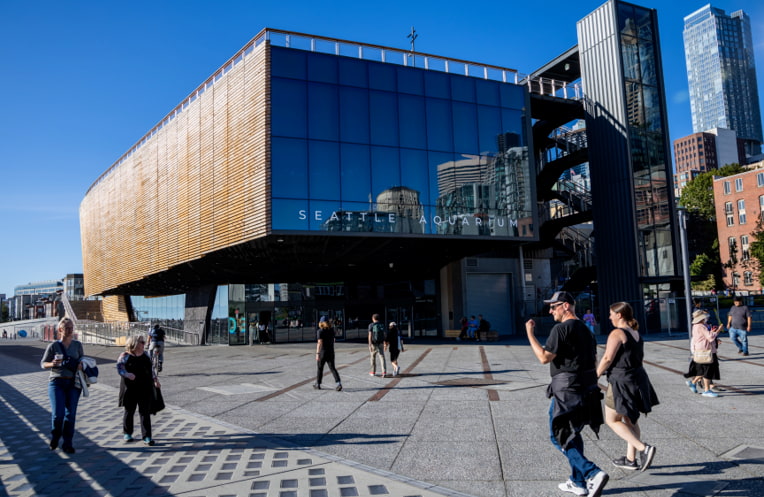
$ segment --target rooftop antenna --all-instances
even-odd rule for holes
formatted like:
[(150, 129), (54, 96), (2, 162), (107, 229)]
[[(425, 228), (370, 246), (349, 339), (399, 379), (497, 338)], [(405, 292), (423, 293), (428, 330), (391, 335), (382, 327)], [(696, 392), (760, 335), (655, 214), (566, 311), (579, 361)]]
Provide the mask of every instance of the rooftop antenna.
[(412, 61), (415, 66), (415, 59), (413, 59), (413, 58), (415, 51), (415, 41), (418, 36), (418, 33), (417, 35), (415, 29), (412, 25), (410, 33), (406, 36), (411, 39), (411, 53), (407, 56), (412, 57)]

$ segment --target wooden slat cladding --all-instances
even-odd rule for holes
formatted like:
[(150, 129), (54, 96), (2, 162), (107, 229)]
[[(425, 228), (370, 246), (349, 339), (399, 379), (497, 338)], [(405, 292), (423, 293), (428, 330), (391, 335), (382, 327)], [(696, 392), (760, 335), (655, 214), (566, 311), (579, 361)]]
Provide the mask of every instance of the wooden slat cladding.
[(270, 225), (269, 158), (269, 46), (264, 42), (218, 78), (112, 171), (93, 186), (81, 203), (80, 215), (86, 294), (91, 295), (103, 293), (219, 249), (266, 235)]
[(130, 321), (129, 316), (127, 311), (126, 298), (125, 296), (117, 295), (112, 296), (107, 296), (103, 298), (101, 307), (103, 318), (105, 322), (115, 322), (113, 321), (121, 322)]

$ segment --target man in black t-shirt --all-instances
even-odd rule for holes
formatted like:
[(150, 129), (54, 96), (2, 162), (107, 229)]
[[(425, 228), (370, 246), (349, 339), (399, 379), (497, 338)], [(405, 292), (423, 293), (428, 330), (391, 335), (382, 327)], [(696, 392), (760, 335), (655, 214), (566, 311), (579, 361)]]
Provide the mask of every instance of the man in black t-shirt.
[(528, 340), (535, 355), (542, 364), (550, 364), (551, 382), (547, 390), (547, 396), (552, 399), (549, 410), (550, 437), (554, 445), (565, 454), (571, 467), (571, 477), (558, 486), (561, 490), (581, 496), (599, 497), (609, 478), (607, 474), (584, 456), (584, 446), (580, 431), (588, 424), (596, 434), (603, 421), (601, 402), (602, 394), (597, 384), (596, 367), (596, 341), (585, 324), (575, 315), (575, 300), (569, 292), (559, 291), (554, 294), (550, 300), (545, 300), (556, 323), (543, 348), (535, 335), (535, 323), (532, 318), (525, 324)]
[(316, 352), (317, 370), (316, 381), (313, 386), (314, 389), (321, 389), (324, 365), (328, 365), (330, 371), (334, 377), (336, 384), (335, 390), (342, 391), (341, 379), (335, 366), (335, 351), (334, 347), (335, 341), (335, 333), (334, 329), (329, 322), (326, 316), (321, 316), (319, 323), (319, 328), (317, 334), (317, 347)]

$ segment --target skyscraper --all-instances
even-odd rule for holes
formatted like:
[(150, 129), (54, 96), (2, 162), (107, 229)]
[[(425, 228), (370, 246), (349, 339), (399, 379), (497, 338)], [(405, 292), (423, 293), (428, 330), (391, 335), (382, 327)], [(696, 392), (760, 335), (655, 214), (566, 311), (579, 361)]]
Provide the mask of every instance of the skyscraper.
[(735, 130), (739, 139), (744, 140), (746, 155), (756, 155), (760, 153), (762, 140), (762, 125), (757, 86), (750, 21), (747, 14), (740, 9), (728, 16), (724, 11), (708, 4), (684, 18), (685, 25), (683, 34), (691, 105), (693, 132), (698, 133), (708, 131), (714, 128), (725, 128)]

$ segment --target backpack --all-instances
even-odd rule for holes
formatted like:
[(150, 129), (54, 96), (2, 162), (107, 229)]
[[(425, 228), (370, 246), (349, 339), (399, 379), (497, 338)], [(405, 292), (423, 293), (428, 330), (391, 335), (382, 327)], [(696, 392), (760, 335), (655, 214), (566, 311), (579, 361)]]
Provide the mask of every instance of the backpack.
[(372, 323), (371, 332), (372, 330), (372, 342), (375, 344), (380, 344), (385, 342), (386, 336), (386, 332), (385, 328), (383, 324), (378, 322), (376, 323)]

